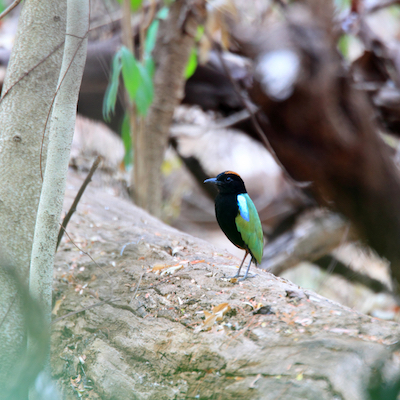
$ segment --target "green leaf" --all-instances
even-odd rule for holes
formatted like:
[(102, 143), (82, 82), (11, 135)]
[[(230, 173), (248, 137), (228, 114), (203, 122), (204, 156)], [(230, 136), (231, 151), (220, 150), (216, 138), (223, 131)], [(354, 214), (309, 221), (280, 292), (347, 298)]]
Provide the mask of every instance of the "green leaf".
[(146, 35), (145, 44), (145, 55), (150, 55), (154, 48), (157, 36), (157, 34), (159, 26), (159, 20), (163, 20), (167, 18), (169, 10), (167, 7), (162, 7), (158, 12), (155, 19), (151, 24), (147, 31)]
[(119, 82), (119, 78), (122, 66), (120, 52), (118, 51), (114, 56), (112, 63), (111, 72), (111, 76), (103, 101), (103, 118), (107, 121), (109, 121), (111, 116), (115, 112), (115, 107), (118, 91)]
[[(141, 4), (142, 4), (142, 0), (131, 0), (131, 7), (132, 11), (135, 11), (140, 8)], [(121, 4), (122, 4), (123, 0), (116, 0)]]
[(140, 80), (141, 78), (137, 62), (134, 56), (126, 46), (122, 46), (120, 52), (121, 52), (122, 70), (122, 74), (124, 82), (125, 87), (132, 102), (135, 99), (136, 93), (140, 85)]
[(143, 65), (139, 64), (138, 65), (141, 77), (141, 83), (136, 94), (136, 104), (138, 112), (143, 116), (145, 116), (153, 100), (154, 93), (154, 89), (152, 79), (147, 70)]
[(343, 34), (339, 39), (338, 44), (338, 48), (339, 50), (346, 59), (348, 57), (350, 41), (350, 36), (347, 34)]
[(147, 71), (148, 75), (152, 78), (154, 77), (155, 67), (154, 61), (152, 57), (151, 56), (147, 58), (146, 57), (145, 64), (145, 68)]
[(164, 6), (158, 12), (156, 16), (157, 19), (165, 20), (167, 18), (169, 11), (168, 7)]
[(350, 7), (351, 1), (349, 0), (335, 0), (334, 2), (337, 8), (337, 9), (341, 11), (346, 9)]
[(146, 55), (150, 55), (154, 48), (156, 40), (159, 24), (159, 20), (154, 20), (151, 24), (147, 31), (145, 42), (145, 53)]
[(189, 56), (187, 64), (185, 69), (184, 76), (186, 80), (190, 78), (194, 73), (197, 67), (198, 62), (197, 61), (197, 48), (195, 47), (193, 47)]
[(130, 121), (128, 113), (125, 113), (124, 118), (122, 124), (121, 135), (123, 142), (125, 150), (124, 163), (125, 167), (126, 167), (132, 164), (132, 158), (133, 153), (132, 148), (132, 144), (130, 128)]
[(203, 36), (205, 31), (204, 25), (200, 24), (201, 25), (198, 25), (196, 34), (195, 39), (196, 43), (197, 41), (198, 43)]
[(138, 10), (142, 4), (142, 0), (131, 0), (131, 9), (134, 11)]

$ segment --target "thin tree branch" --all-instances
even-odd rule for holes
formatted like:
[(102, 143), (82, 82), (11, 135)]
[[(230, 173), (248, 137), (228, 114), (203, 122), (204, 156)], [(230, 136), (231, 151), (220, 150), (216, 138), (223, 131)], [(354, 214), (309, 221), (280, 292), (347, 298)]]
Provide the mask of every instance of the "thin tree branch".
[(82, 184), (69, 210), (64, 218), (59, 231), (56, 249), (57, 250), (62, 239), (65, 230), (73, 214), (76, 210), (79, 202), (86, 188), (91, 181), (93, 175), (96, 170), (101, 162), (102, 158), (101, 156), (97, 156), (86, 178)]
[[(380, 281), (369, 276), (353, 270), (334, 257), (327, 255), (313, 262), (315, 264), (322, 269), (327, 271), (329, 273), (333, 273), (341, 276), (352, 283), (360, 283), (376, 293), (383, 292), (388, 293), (394, 295), (393, 291), (385, 284)], [(329, 271), (333, 260), (335, 267), (333, 271)]]
[(145, 33), (153, 21), (156, 13), (157, 7), (156, 0), (153, 0), (150, 2), (148, 15), (147, 17), (147, 21), (143, 21), (146, 22), (141, 24), (143, 24), (142, 28)]
[(3, 18), (13, 10), (21, 1), (22, 0), (14, 0), (14, 2), (0, 14), (0, 21)]
[(0, 328), (1, 328), (14, 303), (16, 299), (18, 292), (17, 290), (13, 296), (8, 308), (5, 314), (0, 323)]
[(139, 279), (138, 283), (136, 287), (136, 289), (133, 295), (129, 304), (130, 305), (134, 299), (138, 291), (142, 278), (144, 274), (145, 273), (142, 273)]
[(305, 188), (310, 186), (312, 182), (298, 182), (290, 175), (277, 156), (268, 139), (257, 120), (257, 119), (251, 108), (244, 98), (237, 83), (233, 78), (225, 61), (222, 55), (222, 50), (221, 45), (211, 38), (213, 37), (206, 32), (207, 37), (211, 42), (216, 50), (217, 55), (222, 66), (225, 72), (240, 100), (243, 106), (248, 112), (253, 125), (262, 142), (266, 148), (270, 153), (283, 172), (288, 181), (296, 187), (301, 188)]
[(73, 311), (55, 319), (50, 323), (53, 324), (59, 321), (71, 316), (85, 311), (102, 305), (105, 304), (107, 304), (117, 300), (119, 299), (116, 299), (109, 298), (98, 302), (97, 302), (89, 306), (83, 308), (76, 311)]
[(64, 40), (56, 46), (48, 55), (41, 60), (34, 66), (31, 68), (26, 72), (9, 87), (3, 94), (0, 99), (0, 103), (5, 97), (13, 88), (15, 86), (20, 82), (34, 70), (38, 67), (55, 53), (65, 42), (65, 40)]
[(83, 254), (89, 257), (92, 262), (109, 278), (110, 284), (111, 285), (110, 290), (110, 300), (113, 296), (114, 284), (114, 282), (109, 273), (100, 266), (93, 258), (89, 253), (85, 251), (76, 244), (72, 239), (66, 230), (60, 225), (62, 230), (63, 229), (65, 233), (73, 245)]
[(366, 12), (368, 13), (372, 13), (378, 11), (383, 8), (389, 7), (391, 6), (400, 4), (400, 1), (398, 0), (381, 0), (380, 2), (376, 2), (368, 6), (367, 4), (366, 8)]

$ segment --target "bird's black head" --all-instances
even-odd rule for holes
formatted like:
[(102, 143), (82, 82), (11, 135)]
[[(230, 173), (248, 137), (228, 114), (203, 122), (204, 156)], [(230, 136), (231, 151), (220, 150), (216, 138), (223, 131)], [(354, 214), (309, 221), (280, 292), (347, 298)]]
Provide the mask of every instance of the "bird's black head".
[(211, 178), (204, 181), (204, 183), (211, 183), (217, 186), (219, 193), (224, 194), (238, 194), (247, 192), (243, 181), (240, 176), (236, 173), (232, 171), (226, 171), (221, 173), (215, 178)]

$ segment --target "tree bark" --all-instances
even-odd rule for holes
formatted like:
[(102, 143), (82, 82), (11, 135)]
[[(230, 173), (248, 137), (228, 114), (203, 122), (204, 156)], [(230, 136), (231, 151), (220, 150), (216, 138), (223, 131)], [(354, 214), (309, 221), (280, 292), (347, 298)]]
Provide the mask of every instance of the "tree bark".
[[(67, 26), (65, 39), (64, 54), (50, 124), (50, 132), (46, 166), (38, 210), (32, 251), (29, 288), (32, 296), (40, 304), (46, 318), (47, 330), (50, 326), (52, 298), (53, 267), (65, 189), (66, 179), (71, 146), (74, 132), (77, 101), (86, 58), (87, 38), (89, 27), (89, 0), (67, 0)], [(29, 336), (28, 347), (37, 345)], [(32, 394), (31, 399), (40, 398), (37, 394)]]
[(170, 125), (175, 107), (182, 100), (184, 85), (184, 71), (194, 40), (198, 24), (202, 22), (205, 16), (205, 4), (204, 0), (191, 1), (187, 0), (178, 0), (172, 3), (167, 20), (161, 22), (154, 54), (156, 69), (154, 80), (154, 100), (146, 117), (143, 135), (136, 140), (135, 157), (136, 179), (134, 183), (135, 187), (135, 203), (157, 217), (161, 215), (162, 186), (161, 175), (161, 166), (168, 140)]
[[(46, 151), (47, 131), (45, 136), (46, 120), (49, 112), (57, 82), (62, 56), (62, 47), (65, 33), (66, 9), (63, 1), (45, 0), (29, 0), (24, 3), (19, 22), (18, 31), (8, 68), (0, 102), (0, 174), (2, 181), (0, 188), (0, 233), (3, 262), (14, 266), (18, 275), (27, 283), (29, 272), (29, 266), (36, 215), (42, 182), (41, 178), (40, 163), (41, 146), (43, 141), (43, 169)], [(24, 351), (25, 335), (21, 312), (18, 308), (19, 301), (17, 296), (16, 301), (12, 304), (15, 292), (8, 278), (0, 271), (0, 314), (2, 318), (8, 315), (3, 321), (0, 331), (0, 387), (4, 387), (20, 354)]]
[[(397, 343), (400, 332), (399, 324), (372, 318), (328, 300), (309, 290), (304, 290), (282, 278), (257, 270), (258, 276), (239, 285), (220, 278), (233, 274), (240, 261), (205, 242), (167, 226), (125, 200), (113, 196), (91, 185), (85, 192), (84, 199), (71, 223), (71, 229), (77, 237), (97, 236), (98, 240), (87, 244), (92, 257), (101, 261), (101, 270), (84, 255), (79, 256), (71, 243), (63, 243), (57, 255), (55, 283), (61, 303), (52, 331), (52, 366), (65, 400), (74, 400), (82, 387), (88, 397), (107, 399), (176, 399), (245, 400), (251, 399), (366, 400), (368, 382), (380, 357), (389, 358), (387, 350), (390, 344)], [(208, 312), (221, 303), (228, 303), (232, 310), (206, 329), (199, 331), (204, 324), (204, 311)], [(77, 263), (73, 283), (66, 284), (64, 264)], [(181, 268), (170, 275), (157, 274), (153, 269), (174, 266), (178, 263)], [(67, 190), (66, 207), (74, 200), (75, 190)], [(79, 187), (81, 179), (70, 175), (71, 186)], [(389, 370), (393, 377), (400, 370), (396, 362)], [(111, 302), (100, 301), (110, 299), (110, 285), (114, 294)], [(177, 246), (181, 249), (172, 256), (171, 251)]]

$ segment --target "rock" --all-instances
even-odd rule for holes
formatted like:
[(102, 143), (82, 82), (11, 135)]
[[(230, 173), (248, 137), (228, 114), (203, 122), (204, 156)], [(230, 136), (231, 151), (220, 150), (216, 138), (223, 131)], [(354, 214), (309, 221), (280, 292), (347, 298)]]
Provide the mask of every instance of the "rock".
[[(62, 244), (57, 255), (55, 285), (63, 298), (57, 317), (84, 306), (88, 309), (53, 323), (52, 362), (65, 399), (76, 399), (76, 389), (70, 382), (79, 375), (88, 382), (81, 395), (104, 399), (259, 399), (363, 400), (372, 370), (389, 345), (396, 342), (400, 332), (399, 324), (372, 318), (340, 305), (261, 270), (256, 277), (239, 284), (230, 283), (220, 279), (224, 273), (229, 273), (238, 260), (225, 257), (209, 244), (167, 226), (126, 201), (89, 186), (68, 228), (70, 235), (100, 264), (101, 268), (90, 262), (86, 255), (77, 251), (70, 242)], [(227, 302), (231, 309), (207, 331), (195, 329), (203, 324), (205, 312), (210, 313), (214, 307)], [(171, 275), (159, 275), (151, 271), (152, 266), (159, 264), (176, 265), (180, 263), (184, 266)], [(79, 183), (77, 176), (70, 176), (66, 204), (71, 203)], [(176, 243), (186, 243), (175, 258), (165, 252), (165, 246), (175, 247)], [(79, 276), (79, 267), (83, 265), (97, 278), (88, 280), (88, 276)], [(85, 238), (101, 234), (102, 242), (85, 242)], [(135, 241), (124, 255), (119, 254), (126, 243)], [(258, 309), (273, 310), (273, 313), (252, 313)], [(67, 268), (73, 261), (78, 265), (72, 272)], [(66, 285), (65, 274), (73, 275)]]

